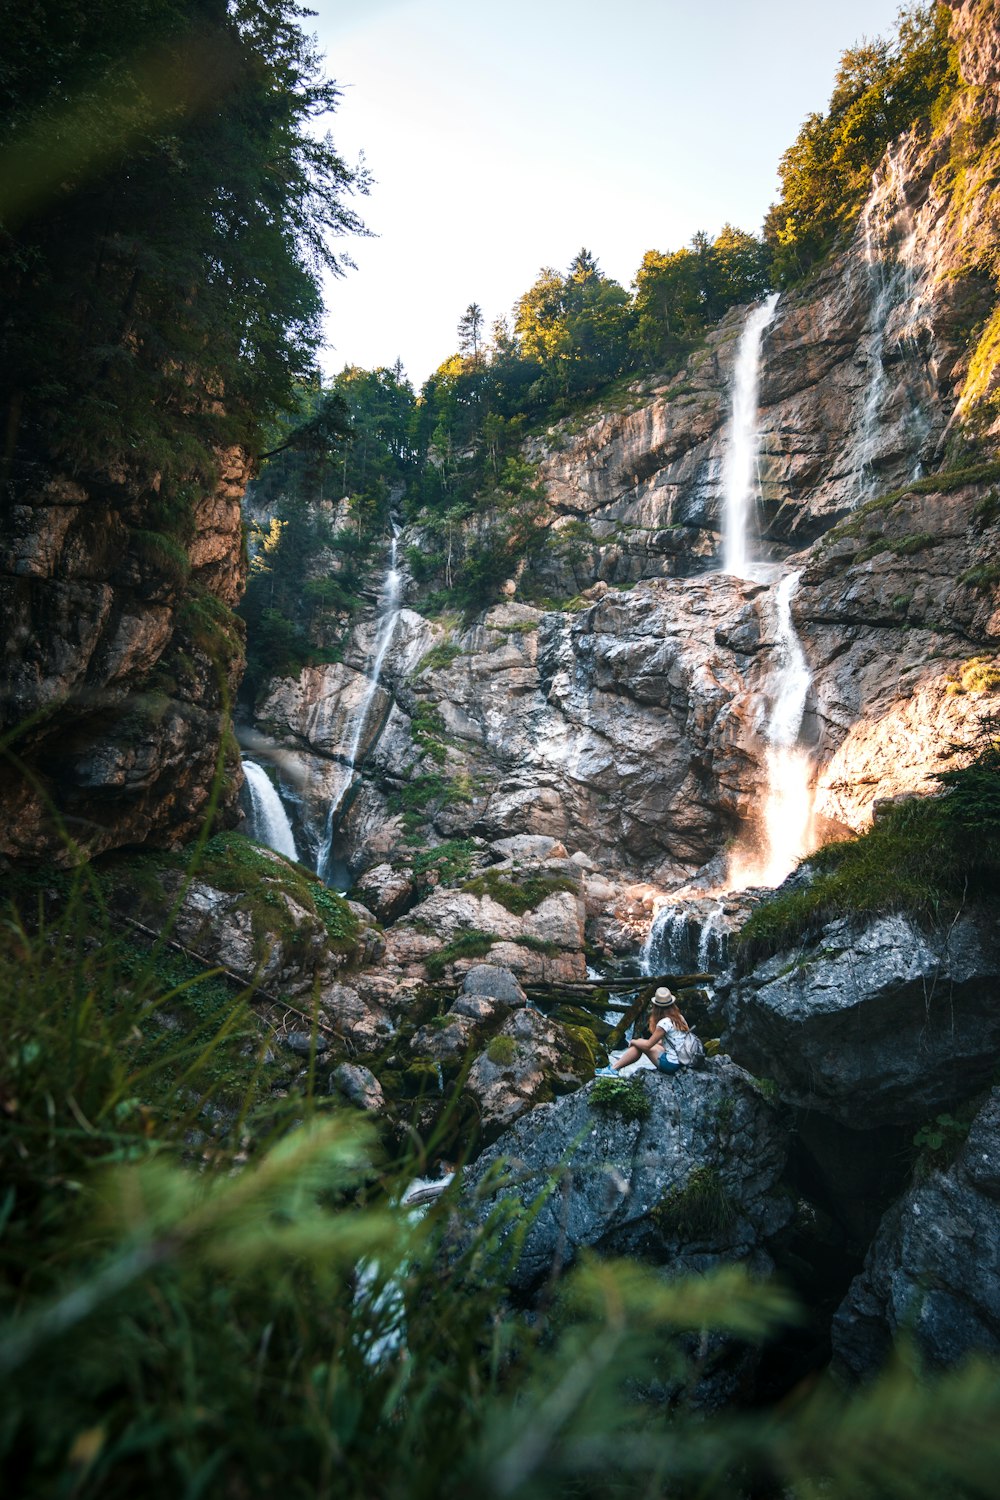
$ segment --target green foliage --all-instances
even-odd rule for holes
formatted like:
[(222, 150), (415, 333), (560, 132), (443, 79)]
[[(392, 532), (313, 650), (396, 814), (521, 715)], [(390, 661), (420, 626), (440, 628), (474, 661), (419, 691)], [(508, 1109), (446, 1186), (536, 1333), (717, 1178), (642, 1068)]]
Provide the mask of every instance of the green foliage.
[(413, 675), (419, 676), (429, 671), (435, 671), (447, 668), (459, 657), (464, 654), (461, 648), (450, 642), (443, 642), (429, 649), (420, 660)]
[(992, 895), (1000, 878), (1000, 742), (994, 736), (995, 725), (986, 724), (986, 742), (970, 766), (938, 774), (943, 790), (939, 796), (910, 799), (887, 810), (867, 833), (853, 839), (824, 846), (808, 862), (812, 875), (809, 885), (777, 896), (758, 907), (736, 936), (735, 945), (741, 968), (814, 936), (826, 922), (843, 915), (871, 916), (895, 911), (906, 912), (924, 921), (947, 920), (968, 900)]
[(457, 885), (466, 878), (478, 852), (476, 845), (471, 839), (446, 841), (430, 848), (422, 849), (413, 855), (410, 864), (417, 885), (429, 884), (426, 877), (434, 871), (439, 877), (438, 883), (444, 886)]
[(695, 234), (690, 247), (666, 254), (650, 250), (645, 255), (636, 277), (634, 347), (644, 366), (676, 369), (709, 327), (734, 305), (756, 301), (770, 288), (770, 251), (762, 241), (727, 224), (713, 243), (704, 233)]
[(973, 692), (982, 693), (991, 693), (1000, 691), (1000, 670), (995, 659), (976, 656), (965, 662), (960, 669), (958, 679), (949, 681), (945, 691), (951, 695)]
[(874, 539), (856, 553), (853, 562), (858, 565), (886, 552), (896, 555), (905, 556), (914, 554), (939, 544), (944, 538), (933, 533), (924, 531), (893, 537), (885, 537), (874, 533)]
[(314, 46), (298, 28), (299, 11), (286, 0), (247, 0), (209, 7), (196, 0), (102, 0), (83, 14), (59, 0), (41, 0), (30, 15), (10, 17), (3, 67), (0, 271), (8, 295), (0, 342), (0, 407), (12, 483), (36, 481), (35, 464), (155, 496), (156, 530), (185, 524), (191, 495), (214, 480), (218, 452), (234, 444), (259, 450), (263, 428), (293, 403), (293, 383), (309, 371), (319, 344), (320, 271), (340, 271), (332, 238), (362, 228), (346, 201), (367, 179), (344, 163), (312, 123), (335, 108), (339, 90), (321, 77)]
[(682, 1186), (671, 1189), (653, 1209), (652, 1216), (663, 1234), (687, 1244), (716, 1237), (726, 1232), (736, 1220), (737, 1212), (717, 1169), (709, 1166), (699, 1166), (692, 1170)]
[(950, 1158), (959, 1145), (966, 1139), (970, 1126), (970, 1120), (960, 1120), (950, 1113), (945, 1112), (937, 1115), (933, 1120), (920, 1127), (913, 1137), (913, 1145), (925, 1159), (932, 1158), (936, 1166)]
[(640, 1122), (650, 1117), (652, 1105), (644, 1086), (639, 1080), (602, 1076), (594, 1080), (588, 1098), (588, 1107), (596, 1111), (615, 1114), (626, 1121)]
[(487, 895), (517, 916), (536, 908), (547, 896), (559, 891), (579, 892), (579, 884), (570, 876), (534, 873), (512, 878), (509, 873), (488, 869), (481, 875), (466, 883), (463, 890), (481, 897)]
[(172, 537), (160, 532), (133, 528), (129, 535), (129, 551), (143, 564), (155, 570), (175, 589), (182, 589), (191, 575), (191, 563), (187, 551)]
[(428, 976), (433, 980), (441, 979), (449, 965), (458, 960), (486, 956), (494, 944), (499, 940), (496, 935), (477, 929), (470, 928), (459, 933), (440, 949), (427, 957), (424, 961)]
[[(664, 1404), (660, 1391), (690, 1389), (700, 1373), (688, 1350), (713, 1333), (762, 1344), (795, 1316), (787, 1295), (734, 1267), (682, 1281), (634, 1261), (584, 1257), (528, 1319), (509, 1306), (510, 1267), (533, 1214), (559, 1182), (556, 1175), (526, 1213), (505, 1201), (476, 1226), (463, 1199), (450, 1192), (421, 1219), (396, 1207), (417, 1162), (386, 1168), (367, 1124), (306, 1088), (265, 1131), (207, 1073), (216, 1054), (245, 1051), (254, 1038), (220, 1011), (207, 1035), (176, 1025), (178, 1008), (201, 981), (180, 992), (156, 977), (157, 955), (126, 970), (100, 930), (87, 875), (43, 871), (19, 884), (20, 913), (0, 924), (0, 1169), (3, 1178), (0, 1271), (0, 1462), (23, 1494), (128, 1500), (137, 1495), (245, 1495), (503, 1497), (768, 1494), (848, 1500), (912, 1500), (913, 1493), (989, 1498), (1000, 1458), (1000, 1400), (995, 1368), (977, 1364), (943, 1378), (896, 1364), (854, 1398), (820, 1382), (777, 1410), (744, 1416), (693, 1411), (685, 1400)], [(145, 1037), (159, 1014), (173, 1019), (173, 1053), (149, 1065)]]
[(491, 1039), (487, 1047), (487, 1056), (490, 1062), (499, 1067), (508, 1067), (515, 1062), (517, 1054), (516, 1043), (512, 1037), (505, 1035), (497, 1035)]
[(948, 8), (929, 2), (900, 11), (897, 35), (893, 40), (865, 40), (842, 55), (827, 113), (808, 115), (795, 142), (783, 155), (780, 166), (781, 198), (770, 210), (765, 221), (765, 237), (774, 254), (775, 269), (782, 283), (801, 278), (854, 224), (870, 188), (872, 173), (887, 147), (915, 122), (939, 115), (960, 82), (948, 34)]
[(1000, 581), (1000, 563), (994, 562), (988, 562), (972, 566), (959, 575), (958, 582), (968, 585), (980, 592), (988, 592), (996, 588)]

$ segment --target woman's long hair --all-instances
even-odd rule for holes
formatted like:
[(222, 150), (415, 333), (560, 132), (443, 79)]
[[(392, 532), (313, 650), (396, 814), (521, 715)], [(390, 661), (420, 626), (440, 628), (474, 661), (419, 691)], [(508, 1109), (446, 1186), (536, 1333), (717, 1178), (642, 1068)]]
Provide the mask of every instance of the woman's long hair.
[(651, 1008), (652, 1018), (658, 1023), (665, 1015), (680, 1030), (689, 1032), (690, 1028), (676, 1002), (666, 1005), (654, 1004)]

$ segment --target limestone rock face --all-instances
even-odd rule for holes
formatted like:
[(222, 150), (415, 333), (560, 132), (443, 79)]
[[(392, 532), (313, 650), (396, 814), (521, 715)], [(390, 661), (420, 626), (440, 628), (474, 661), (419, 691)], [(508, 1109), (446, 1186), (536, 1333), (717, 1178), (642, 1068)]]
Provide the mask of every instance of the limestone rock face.
[(721, 1045), (755, 1074), (774, 1079), (785, 1102), (829, 1117), (854, 1130), (893, 1126), (913, 1127), (985, 1085), (992, 1077), (1000, 1034), (1000, 1016), (994, 1003), (1000, 975), (1000, 933), (992, 911), (969, 911), (943, 930), (924, 932), (909, 918), (891, 915), (865, 925), (845, 919), (828, 924), (817, 939), (802, 949), (777, 955), (743, 979), (721, 982), (717, 998), (727, 1022)]
[[(647, 1070), (629, 1083), (649, 1104), (648, 1118), (637, 1119), (591, 1106), (600, 1080), (571, 1095), (535, 1109), (502, 1135), (465, 1173), (465, 1188), (470, 1197), (500, 1161), (508, 1162), (518, 1181), (504, 1190), (527, 1205), (555, 1179), (555, 1188), (532, 1224), (513, 1274), (513, 1285), (524, 1289), (570, 1261), (585, 1246), (669, 1263), (673, 1271), (702, 1271), (722, 1261), (753, 1259), (767, 1265), (766, 1242), (788, 1221), (789, 1204), (777, 1191), (788, 1144), (774, 1114), (745, 1073), (725, 1058), (716, 1058), (699, 1074), (684, 1070), (668, 1078)], [(486, 1199), (481, 1211), (488, 1214), (493, 1200)]]
[(912, 1339), (921, 1358), (931, 1367), (955, 1366), (974, 1354), (995, 1359), (1000, 1353), (1000, 1090), (994, 1089), (972, 1125), (967, 1139), (953, 1164), (914, 1186), (887, 1213), (867, 1255), (863, 1271), (855, 1279), (833, 1322), (834, 1361), (842, 1372), (859, 1379), (874, 1374), (884, 1362), (897, 1335)]
[[(205, 815), (219, 748), (229, 724), (223, 706), (234, 694), (243, 664), (242, 625), (230, 612), (242, 589), (240, 498), (247, 469), (241, 452), (222, 455), (219, 487), (195, 506), (192, 537), (183, 550), (177, 541), (146, 529), (148, 496), (128, 492), (98, 497), (66, 479), (53, 479), (42, 491), (22, 496), (7, 516), (0, 544), (0, 609), (4, 638), (0, 712), (7, 732), (24, 725), (14, 747), (39, 780), (36, 786), (6, 766), (0, 773), (0, 858), (65, 857), (65, 839), (48, 809), (51, 800), (69, 835), (91, 854), (126, 844), (179, 842), (194, 835)], [(231, 757), (220, 803), (224, 819), (233, 821), (239, 785), (238, 763)]]

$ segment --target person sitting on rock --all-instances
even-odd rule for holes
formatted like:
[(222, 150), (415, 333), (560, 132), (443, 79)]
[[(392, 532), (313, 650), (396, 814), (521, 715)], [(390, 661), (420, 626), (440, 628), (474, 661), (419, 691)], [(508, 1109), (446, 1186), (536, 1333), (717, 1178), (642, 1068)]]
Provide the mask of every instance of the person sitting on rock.
[(680, 1065), (672, 1053), (664, 1044), (663, 1038), (672, 1030), (688, 1032), (690, 1028), (679, 1008), (676, 998), (668, 988), (660, 987), (654, 992), (648, 1025), (649, 1037), (634, 1037), (628, 1048), (611, 1065), (611, 1071), (616, 1072), (638, 1061), (644, 1053), (661, 1072), (670, 1073), (676, 1072)]

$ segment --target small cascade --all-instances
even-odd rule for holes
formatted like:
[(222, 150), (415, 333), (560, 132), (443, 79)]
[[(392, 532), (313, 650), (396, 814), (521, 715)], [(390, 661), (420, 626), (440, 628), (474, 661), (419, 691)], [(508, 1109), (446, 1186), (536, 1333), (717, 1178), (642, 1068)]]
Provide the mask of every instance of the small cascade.
[(641, 972), (646, 975), (664, 974), (673, 970), (687, 971), (691, 968), (692, 951), (687, 914), (672, 905), (664, 905), (655, 915), (640, 954)]
[[(926, 324), (929, 301), (927, 282), (919, 263), (919, 227), (906, 195), (906, 178), (892, 149), (886, 154), (884, 175), (873, 174), (871, 191), (860, 221), (870, 292), (870, 310), (868, 316), (868, 378), (857, 426), (858, 478), (856, 504), (870, 498), (880, 485), (875, 460), (879, 442), (882, 414), (888, 391), (886, 359), (888, 345), (915, 347), (921, 328)], [(922, 400), (912, 395), (904, 418), (907, 443), (918, 450), (929, 433), (929, 422)], [(920, 471), (919, 456), (915, 457), (915, 471)]]
[(702, 924), (698, 942), (697, 965), (699, 972), (710, 972), (714, 969), (721, 968), (725, 960), (727, 931), (724, 920), (725, 909), (723, 902), (719, 901)]
[(367, 676), (367, 687), (356, 714), (348, 747), (342, 758), (345, 774), (331, 801), (317, 863), (317, 872), (324, 881), (330, 879), (334, 836), (339, 812), (353, 779), (385, 658), (393, 639), (399, 618), (402, 587), (402, 577), (398, 567), (398, 550), (399, 528), (393, 523), (388, 567), (380, 594), (380, 617)]
[(791, 615), (791, 602), (801, 575), (793, 571), (782, 578), (774, 590), (776, 671), (771, 680), (771, 705), (765, 730), (767, 791), (763, 811), (760, 847), (751, 854), (735, 852), (728, 872), (728, 888), (736, 890), (755, 885), (776, 886), (810, 850), (813, 793), (810, 753), (798, 743), (812, 677)]
[(298, 855), (290, 822), (277, 791), (263, 768), (251, 759), (242, 762), (249, 808), (249, 831), (252, 838), (291, 859), (298, 860)]
[(722, 571), (739, 578), (751, 578), (749, 533), (753, 502), (759, 494), (758, 466), (761, 438), (758, 422), (758, 397), (763, 336), (775, 316), (779, 293), (775, 292), (749, 314), (740, 337), (734, 369), (730, 435), (723, 462), (723, 552)]

